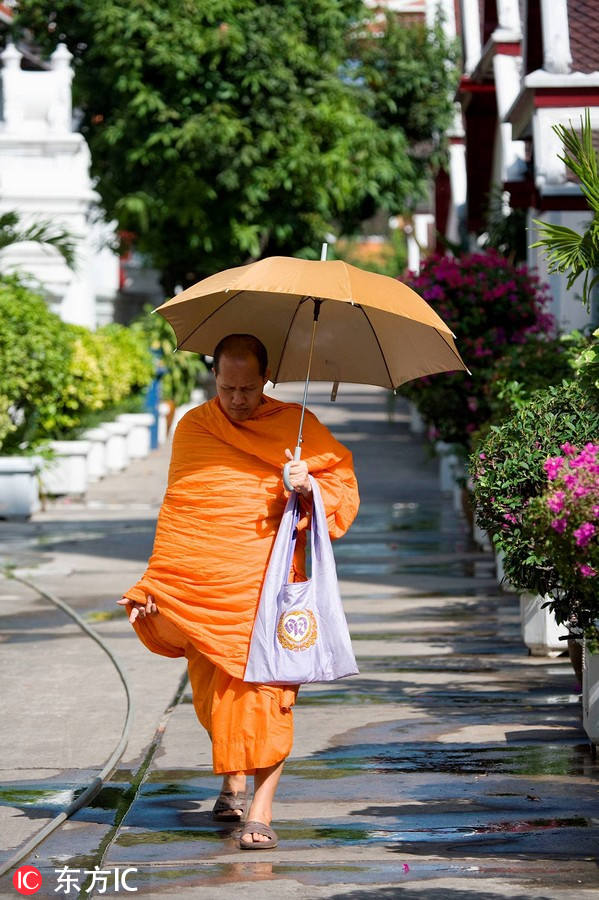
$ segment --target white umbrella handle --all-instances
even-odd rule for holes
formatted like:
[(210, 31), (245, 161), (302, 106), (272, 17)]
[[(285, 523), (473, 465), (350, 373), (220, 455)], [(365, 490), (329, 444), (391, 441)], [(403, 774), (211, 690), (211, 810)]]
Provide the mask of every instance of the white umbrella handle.
[[(285, 465), (283, 471), (283, 479), (285, 487), (290, 492), (295, 490), (291, 484), (289, 480), (289, 470), (292, 462), (290, 459)], [(298, 461), (301, 457), (301, 448), (298, 444), (295, 449), (293, 461)]]

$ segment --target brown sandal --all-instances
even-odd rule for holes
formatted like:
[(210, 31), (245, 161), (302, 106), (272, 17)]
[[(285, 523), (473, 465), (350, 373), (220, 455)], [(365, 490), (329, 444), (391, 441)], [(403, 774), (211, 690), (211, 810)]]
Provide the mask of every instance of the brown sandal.
[[(278, 837), (275, 831), (269, 826), (257, 821), (251, 820), (245, 823), (243, 830), (240, 836), (240, 848), (244, 850), (250, 850), (273, 849), (278, 845)], [(269, 839), (266, 841), (255, 841), (252, 839), (251, 843), (243, 840), (243, 838), (254, 833), (262, 834)]]
[(218, 821), (231, 821), (240, 822), (247, 813), (247, 809), (249, 796), (249, 791), (221, 791), (213, 808), (212, 814), (214, 819)]

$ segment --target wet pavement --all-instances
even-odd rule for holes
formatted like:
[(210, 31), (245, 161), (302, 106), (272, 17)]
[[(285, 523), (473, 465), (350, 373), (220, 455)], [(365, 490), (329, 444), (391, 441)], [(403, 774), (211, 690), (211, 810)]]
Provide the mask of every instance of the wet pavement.
[[(69, 868), (85, 897), (101, 893), (99, 882), (88, 892), (94, 866), (112, 874), (132, 868), (127, 881), (143, 897), (257, 898), (410, 898), (414, 900), (484, 900), (497, 897), (534, 898), (599, 897), (599, 771), (581, 727), (578, 687), (568, 659), (529, 657), (521, 641), (517, 598), (496, 589), (492, 559), (470, 543), (464, 521), (438, 491), (437, 464), (409, 432), (406, 410), (399, 401), (391, 419), (385, 392), (367, 388), (342, 388), (336, 405), (329, 404), (325, 388), (313, 387), (311, 407), (354, 452), (362, 498), (360, 514), (348, 536), (335, 545), (339, 577), (361, 674), (340, 682), (302, 687), (295, 713), (296, 741), (277, 796), (274, 823), (280, 839), (279, 849), (252, 854), (238, 850), (236, 829), (213, 824), (210, 815), (219, 783), (210, 773), (210, 744), (196, 721), (182, 661), (153, 656), (140, 643), (113, 602), (139, 577), (149, 553), (169, 457), (166, 447), (126, 472), (91, 487), (85, 503), (56, 501), (30, 523), (0, 523), (1, 563), (71, 603), (115, 650), (128, 672), (136, 707), (130, 743), (111, 780), (89, 806), (79, 811), (24, 861), (39, 868), (45, 881), (37, 896), (66, 896), (55, 869)], [(5, 735), (0, 803), (3, 860), (62, 809), (97, 774), (117, 743), (125, 712), (123, 689), (109, 659), (80, 629), (30, 587), (6, 577), (2, 582), (2, 709)], [(8, 875), (0, 881), (0, 897), (16, 897)], [(276, 394), (294, 400), (298, 392), (287, 386)], [(109, 881), (105, 894), (126, 892)]]

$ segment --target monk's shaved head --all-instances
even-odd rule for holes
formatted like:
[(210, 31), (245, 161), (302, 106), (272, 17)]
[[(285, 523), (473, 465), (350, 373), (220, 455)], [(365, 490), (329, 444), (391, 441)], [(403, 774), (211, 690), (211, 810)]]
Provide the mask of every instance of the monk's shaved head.
[(259, 339), (252, 335), (239, 333), (240, 334), (230, 334), (219, 341), (214, 351), (213, 357), (214, 372), (218, 375), (221, 355), (224, 355), (230, 358), (242, 359), (249, 356), (255, 357), (258, 362), (259, 372), (261, 376), (265, 376), (268, 365), (268, 360), (267, 351), (264, 345)]

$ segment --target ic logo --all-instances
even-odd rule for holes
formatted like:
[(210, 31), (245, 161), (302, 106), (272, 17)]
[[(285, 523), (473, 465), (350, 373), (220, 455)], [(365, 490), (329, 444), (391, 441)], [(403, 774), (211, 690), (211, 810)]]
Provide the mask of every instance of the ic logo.
[(20, 867), (14, 872), (12, 881), (15, 888), (20, 894), (29, 895), (36, 893), (41, 888), (42, 882), (42, 876), (39, 870), (32, 866), (25, 865)]

